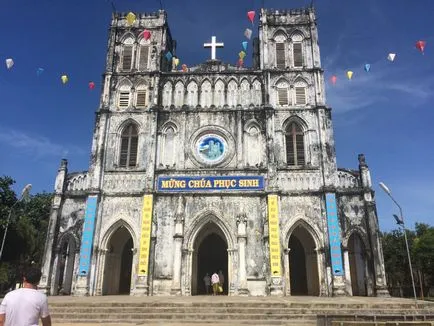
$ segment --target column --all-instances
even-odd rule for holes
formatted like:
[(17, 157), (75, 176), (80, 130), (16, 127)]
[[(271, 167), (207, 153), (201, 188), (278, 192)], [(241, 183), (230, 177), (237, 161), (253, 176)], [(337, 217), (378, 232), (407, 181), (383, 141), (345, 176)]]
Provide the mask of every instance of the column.
[(184, 235), (184, 198), (181, 196), (179, 196), (178, 201), (178, 206), (177, 211), (175, 215), (175, 232), (173, 237), (174, 239), (174, 250), (173, 271), (173, 275), (171, 293), (173, 295), (181, 295), (181, 274), (182, 252), (182, 246)]
[(346, 290), (347, 294), (351, 296), (353, 295), (352, 290), (352, 284), (350, 268), (350, 263), (349, 258), (348, 247), (343, 247), (344, 266), (345, 274)]
[(237, 250), (235, 249), (228, 249), (228, 281), (227, 279), (228, 285), (228, 295), (231, 296), (236, 295), (235, 285), (237, 282), (237, 278), (238, 278), (235, 272), (233, 267), (237, 262), (236, 256)]
[(386, 282), (386, 277), (383, 252), (379, 234), (379, 227), (375, 201), (373, 197), (372, 183), (370, 173), (364, 154), (358, 154), (360, 179), (364, 190), (365, 212), (368, 224), (368, 235), (371, 247), (374, 268), (375, 278), (375, 288), (376, 296), (385, 297), (390, 297)]
[(249, 291), (247, 286), (246, 263), (246, 254), (247, 232), (246, 234), (247, 216), (244, 214), (240, 214), (242, 215), (237, 216), (237, 222), (236, 220), (238, 231), (237, 237), (238, 243), (239, 265), (238, 271), (239, 273), (239, 279), (238, 294), (243, 296), (249, 295)]
[(55, 247), (56, 232), (59, 214), (59, 209), (62, 201), (63, 191), (66, 179), (67, 171), (67, 160), (62, 158), (55, 183), (55, 193), (49, 219), (48, 233), (46, 237), (44, 253), (42, 261), (42, 275), (39, 287), (40, 290), (47, 294), (54, 294), (54, 289), (51, 288), (52, 279), (53, 267), (53, 244)]
[(285, 282), (285, 294), (286, 296), (290, 296), (291, 294), (291, 285), (290, 280), (291, 282), (290, 273), (290, 256), (289, 258), (290, 252), (290, 248), (286, 248), (285, 250), (284, 248), (284, 258)]
[(97, 283), (95, 287), (95, 296), (99, 296), (103, 295), (103, 285), (104, 277), (105, 261), (106, 255), (108, 251), (107, 249), (99, 249), (98, 252), (98, 260), (97, 267), (98, 265), (97, 278)]
[(186, 286), (183, 290), (183, 295), (187, 296), (191, 296), (191, 291), (192, 285), (191, 280), (192, 282), (192, 259), (194, 250), (186, 249), (183, 250), (183, 252), (185, 257), (185, 265), (186, 263), (185, 270), (185, 282)]

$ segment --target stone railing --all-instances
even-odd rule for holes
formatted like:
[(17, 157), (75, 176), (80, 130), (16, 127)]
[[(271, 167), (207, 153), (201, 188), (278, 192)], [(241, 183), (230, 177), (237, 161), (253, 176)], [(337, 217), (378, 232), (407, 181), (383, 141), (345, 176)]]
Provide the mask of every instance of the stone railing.
[(338, 169), (337, 176), (336, 184), (337, 188), (346, 189), (354, 188), (358, 188), (361, 187), (360, 180), (358, 174), (358, 172), (354, 171), (355, 172), (351, 171), (342, 169)]
[(126, 174), (128, 173), (114, 173), (112, 174), (105, 174), (104, 179), (103, 185), (104, 191), (108, 192), (125, 193), (134, 192), (138, 192), (143, 191), (145, 184), (145, 175), (142, 173)]
[(321, 186), (321, 180), (319, 172), (294, 172), (296, 171), (287, 173), (280, 172), (278, 179), (278, 185), (281, 190), (288, 191), (305, 191), (314, 190), (312, 191), (318, 190)]
[(81, 173), (75, 173), (69, 174), (67, 175), (66, 186), (66, 191), (75, 192), (88, 190), (88, 183), (87, 172), (83, 172)]

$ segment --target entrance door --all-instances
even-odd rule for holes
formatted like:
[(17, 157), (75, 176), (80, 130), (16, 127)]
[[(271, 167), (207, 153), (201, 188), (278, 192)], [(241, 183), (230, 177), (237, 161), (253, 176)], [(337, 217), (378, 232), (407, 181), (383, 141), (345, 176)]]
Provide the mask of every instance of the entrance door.
[(76, 244), (74, 239), (72, 236), (68, 236), (63, 242), (61, 246), (61, 250), (58, 255), (58, 262), (56, 282), (57, 284), (55, 287), (55, 294), (63, 295), (67, 295), (71, 294), (72, 280), (75, 261), (76, 248)]
[(317, 257), (315, 249), (315, 243), (309, 232), (302, 226), (299, 226), (295, 228), (290, 237), (288, 248), (290, 249), (289, 254), (291, 295), (311, 295), (315, 296), (319, 295), (319, 281)]
[[(195, 254), (193, 257), (192, 290), (192, 295), (203, 295), (207, 293), (204, 281), (204, 277), (208, 273), (211, 278), (213, 273), (221, 271), (224, 277), (223, 288), (223, 294), (227, 294), (229, 281), (228, 276), (228, 261), (227, 244), (224, 235), (217, 225), (213, 223), (208, 223), (201, 231), (197, 237), (194, 244)], [(212, 293), (211, 289), (209, 289), (209, 293)]]
[(132, 256), (133, 240), (128, 230), (123, 226), (114, 232), (109, 241), (109, 252), (107, 252), (104, 272), (103, 291), (103, 295), (129, 294), (130, 292), (132, 265)]
[(350, 270), (352, 290), (353, 296), (367, 296), (366, 281), (366, 272), (365, 251), (363, 243), (360, 237), (357, 233), (353, 233), (350, 237), (348, 243), (348, 250), (350, 266)]

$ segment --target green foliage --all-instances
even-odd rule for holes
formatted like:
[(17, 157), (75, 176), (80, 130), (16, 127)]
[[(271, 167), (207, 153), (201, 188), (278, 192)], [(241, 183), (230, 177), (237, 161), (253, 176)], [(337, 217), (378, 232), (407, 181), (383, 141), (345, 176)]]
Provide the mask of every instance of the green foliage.
[(20, 279), (20, 272), (26, 266), (33, 263), (40, 264), (44, 250), (45, 241), (52, 199), (52, 194), (42, 193), (30, 196), (29, 200), (25, 202), (17, 202), (20, 194), (16, 195), (12, 188), (11, 188), (15, 182), (12, 178), (5, 176), (0, 178), (0, 242), (3, 237), (4, 231), (10, 211), (12, 213), (2, 258), (0, 265), (0, 283), (3, 288), (11, 284)]
[[(426, 224), (416, 223), (415, 230), (407, 230), (407, 234), (416, 285), (417, 290), (421, 283), (417, 276), (421, 275), (422, 283), (426, 288), (434, 287), (434, 228)], [(394, 230), (382, 234), (382, 242), (386, 272), (389, 287), (409, 288), (412, 286), (404, 235), (402, 230)]]

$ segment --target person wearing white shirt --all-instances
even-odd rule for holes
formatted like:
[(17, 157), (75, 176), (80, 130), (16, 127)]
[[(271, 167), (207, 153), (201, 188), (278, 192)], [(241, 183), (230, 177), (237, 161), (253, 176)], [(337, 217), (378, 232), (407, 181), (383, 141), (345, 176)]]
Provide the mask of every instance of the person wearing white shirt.
[(31, 267), (23, 274), (23, 287), (12, 291), (6, 294), (0, 305), (0, 326), (39, 326), (39, 317), (42, 322), (42, 326), (51, 326), (51, 318), (49, 313), (47, 296), (37, 290), (37, 284), (39, 283), (41, 276), (41, 272), (38, 268)]

